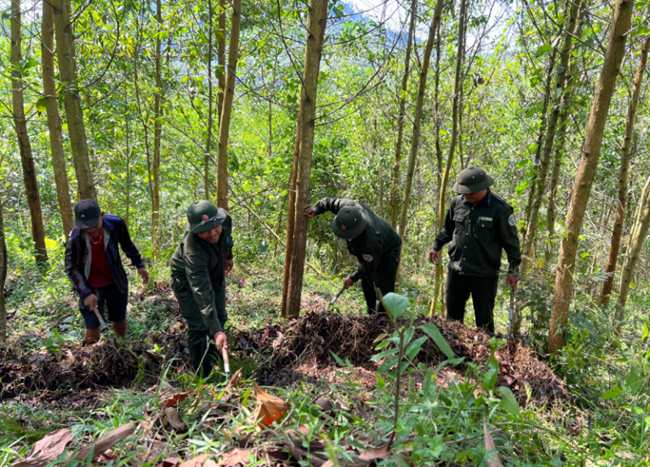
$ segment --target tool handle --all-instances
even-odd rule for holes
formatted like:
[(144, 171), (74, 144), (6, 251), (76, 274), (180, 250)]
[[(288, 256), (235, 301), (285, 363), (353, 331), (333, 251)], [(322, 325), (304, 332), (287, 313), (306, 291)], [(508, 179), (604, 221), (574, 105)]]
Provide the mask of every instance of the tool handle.
[(224, 372), (229, 375), (230, 371), (229, 358), (228, 356), (227, 349), (228, 348), (222, 347), (221, 351), (224, 362)]
[(105, 322), (97, 306), (96, 305), (93, 309), (94, 312), (99, 321), (102, 328), (103, 329), (105, 329), (107, 327)]

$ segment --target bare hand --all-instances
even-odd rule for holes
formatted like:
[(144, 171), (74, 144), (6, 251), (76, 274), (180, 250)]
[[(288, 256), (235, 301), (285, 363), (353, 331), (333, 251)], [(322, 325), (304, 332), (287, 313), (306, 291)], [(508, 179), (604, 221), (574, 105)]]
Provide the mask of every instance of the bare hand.
[(149, 274), (146, 268), (143, 267), (138, 269), (138, 272), (140, 275), (144, 284), (147, 284), (149, 281)]
[(346, 290), (353, 286), (354, 282), (352, 278), (349, 276), (347, 276), (344, 280), (344, 287)]
[(433, 249), (431, 249), (429, 255), (429, 259), (430, 263), (436, 265), (439, 259), (439, 252)]
[(515, 293), (517, 289), (517, 285), (519, 279), (517, 275), (513, 273), (508, 273), (507, 278), (507, 283), (508, 285), (511, 289), (513, 293)]
[(227, 345), (227, 339), (226, 335), (223, 331), (219, 331), (221, 332), (217, 332), (214, 336), (216, 346), (219, 350), (221, 352), (225, 349), (227, 350), (228, 346)]
[(310, 204), (306, 206), (304, 211), (304, 215), (308, 217), (308, 219), (313, 219), (316, 215), (316, 211)]
[(225, 274), (229, 274), (231, 271), (234, 265), (234, 263), (232, 259), (228, 259), (230, 260), (227, 260), (225, 271)]
[(84, 304), (91, 310), (95, 310), (98, 306), (98, 297), (94, 294), (90, 295), (84, 299)]

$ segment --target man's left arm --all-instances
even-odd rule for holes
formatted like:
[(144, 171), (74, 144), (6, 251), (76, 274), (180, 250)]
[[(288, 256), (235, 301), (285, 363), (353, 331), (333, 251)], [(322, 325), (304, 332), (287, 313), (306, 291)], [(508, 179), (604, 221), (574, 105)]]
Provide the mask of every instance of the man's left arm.
[(224, 228), (225, 238), (227, 249), (227, 263), (225, 272), (228, 273), (232, 270), (234, 264), (234, 260), (233, 251), (234, 241), (232, 235), (232, 218), (229, 215), (224, 222)]
[(114, 224), (118, 235), (118, 241), (124, 253), (132, 262), (132, 266), (136, 267), (144, 283), (148, 283), (149, 276), (141, 256), (137, 248), (132, 241), (125, 222), (121, 219)]
[(515, 217), (512, 209), (509, 205), (506, 209), (501, 212), (498, 218), (498, 224), (501, 244), (507, 255), (509, 264), (507, 283), (515, 290), (517, 285), (518, 279), (519, 267), (521, 263), (521, 255), (520, 244), (518, 236)]

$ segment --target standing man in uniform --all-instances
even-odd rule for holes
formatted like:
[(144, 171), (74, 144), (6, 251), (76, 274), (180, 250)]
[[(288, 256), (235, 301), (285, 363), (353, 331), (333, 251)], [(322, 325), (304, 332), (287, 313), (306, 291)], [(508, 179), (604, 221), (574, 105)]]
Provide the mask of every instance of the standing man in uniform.
[(217, 207), (208, 200), (192, 202), (187, 211), (187, 231), (171, 258), (171, 280), (173, 292), (179, 303), (182, 314), (188, 325), (188, 345), (194, 368), (205, 376), (210, 374), (223, 349), (227, 349), (227, 341), (224, 327), (227, 320), (226, 303), (226, 286), (225, 277), (233, 269), (233, 257), (232, 220), (226, 211)]
[(366, 205), (358, 201), (341, 198), (324, 198), (317, 202), (315, 206), (308, 205), (303, 213), (310, 219), (327, 211), (337, 214), (332, 223), (332, 229), (335, 235), (347, 241), (347, 247), (351, 255), (356, 256), (361, 264), (355, 272), (344, 279), (344, 286), (346, 290), (360, 279), (367, 306), (368, 313), (372, 315), (375, 311), (384, 312), (382, 303), (377, 311), (377, 296), (375, 290), (375, 286), (379, 288), (383, 296), (394, 291), (400, 257), (402, 241), (399, 235), (388, 222), (381, 218)]
[(483, 327), (494, 333), (493, 312), (497, 290), (502, 251), (506, 251), (509, 264), (507, 283), (515, 293), (518, 281), (518, 268), (521, 262), (520, 244), (517, 234), (516, 223), (512, 208), (488, 188), (495, 182), (482, 168), (470, 167), (461, 172), (453, 189), (459, 195), (454, 198), (447, 213), (442, 231), (437, 235), (429, 257), (431, 263), (436, 264), (439, 259), (439, 252), (443, 246), (450, 241), (448, 275), (446, 287), (447, 319), (463, 321), (466, 303), (470, 295), (472, 296), (477, 327)]
[(125, 337), (127, 327), (126, 314), (128, 299), (128, 279), (121, 260), (118, 244), (136, 268), (145, 284), (149, 282), (149, 276), (139, 252), (131, 240), (126, 224), (119, 216), (105, 215), (94, 200), (86, 199), (77, 203), (74, 209), (75, 215), (75, 226), (70, 233), (66, 244), (65, 261), (66, 273), (80, 296), (79, 307), (85, 323), (85, 344), (92, 344), (100, 341), (100, 322), (94, 311), (96, 309), (103, 315), (105, 302), (108, 308), (108, 317), (117, 336), (121, 338)]

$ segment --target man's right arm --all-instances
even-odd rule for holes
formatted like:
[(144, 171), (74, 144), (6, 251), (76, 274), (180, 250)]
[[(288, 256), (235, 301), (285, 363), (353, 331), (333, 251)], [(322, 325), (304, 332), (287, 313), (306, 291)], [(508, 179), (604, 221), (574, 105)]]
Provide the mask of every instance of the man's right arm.
[(337, 214), (343, 207), (351, 205), (357, 205), (358, 203), (354, 200), (343, 198), (328, 197), (320, 200), (314, 205), (314, 210), (316, 211), (316, 215), (320, 215), (327, 211)]
[(436, 251), (440, 251), (445, 244), (451, 242), (453, 238), (453, 234), (455, 229), (455, 223), (453, 219), (453, 210), (454, 206), (453, 201), (449, 209), (448, 209), (442, 229), (435, 238), (434, 244), (432, 249)]
[(85, 266), (82, 261), (81, 246), (80, 244), (81, 240), (79, 237), (73, 237), (72, 231), (66, 243), (65, 262), (65, 269), (68, 276), (73, 285), (80, 295), (83, 300), (94, 292), (88, 287), (84, 274)]

